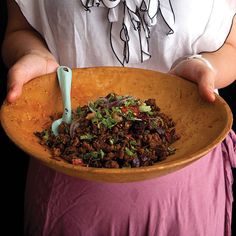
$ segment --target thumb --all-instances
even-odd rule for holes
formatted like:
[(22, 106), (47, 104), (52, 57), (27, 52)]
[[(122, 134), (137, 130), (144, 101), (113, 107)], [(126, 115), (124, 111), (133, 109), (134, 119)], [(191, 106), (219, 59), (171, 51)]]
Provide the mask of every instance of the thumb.
[(179, 63), (173, 68), (171, 69), (169, 73), (170, 73), (194, 82), (198, 85), (198, 89), (201, 97), (205, 100), (209, 102), (214, 102), (215, 98), (214, 89), (215, 78), (216, 72), (209, 68), (206, 64), (199, 60), (186, 60)]
[[(22, 92), (22, 88), (26, 78), (25, 77), (26, 75), (21, 75), (22, 73), (18, 70), (10, 69), (8, 73), (7, 93), (7, 95), (6, 100), (10, 103), (12, 103), (16, 101), (20, 96)], [(25, 79), (20, 79), (20, 78), (24, 78)], [(20, 76), (24, 76), (22, 77)]]
[(207, 101), (209, 102), (213, 102), (215, 101), (214, 86), (214, 75), (212, 73), (208, 73), (201, 76), (198, 82), (198, 86), (199, 92), (202, 97), (203, 98)]
[(6, 96), (7, 101), (11, 103), (14, 102), (21, 96), (22, 90), (23, 85), (32, 79), (47, 73), (54, 72), (58, 66), (58, 64), (55, 60), (51, 59), (44, 58), (40, 56), (36, 55), (27, 55), (23, 57), (18, 61), (18, 62), (11, 67), (8, 73), (8, 89), (7, 98)]
[(23, 84), (20, 84), (19, 83), (12, 85), (8, 90), (7, 96), (6, 98), (9, 103), (12, 103), (16, 101), (17, 99), (18, 98), (19, 98), (22, 92), (22, 90)]

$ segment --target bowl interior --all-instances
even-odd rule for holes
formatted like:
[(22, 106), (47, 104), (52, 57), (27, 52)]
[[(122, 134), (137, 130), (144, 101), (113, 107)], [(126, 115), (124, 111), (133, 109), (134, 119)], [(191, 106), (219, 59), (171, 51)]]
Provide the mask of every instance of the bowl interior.
[(181, 137), (173, 146), (177, 149), (175, 154), (170, 156), (165, 160), (149, 167), (126, 169), (102, 169), (74, 166), (61, 160), (56, 160), (52, 158), (50, 152), (39, 144), (37, 139), (33, 133), (36, 131), (40, 131), (45, 128), (50, 124), (50, 116), (62, 112), (62, 101), (60, 91), (55, 73), (36, 78), (24, 86), (22, 97), (12, 104), (4, 103), (1, 109), (1, 122), (5, 131), (12, 141), (27, 153), (50, 167), (67, 174), (78, 177), (90, 180), (114, 182), (122, 182), (139, 181), (164, 175), (177, 170), (187, 165), (201, 157), (208, 152), (224, 139), (232, 125), (232, 114), (227, 104), (218, 94), (215, 102), (211, 104), (202, 100), (197, 91), (197, 86), (193, 83), (175, 76), (147, 70), (130, 68), (106, 67), (96, 68), (73, 69), (72, 92), (71, 94), (73, 110), (79, 105), (87, 104), (90, 101), (106, 95), (111, 92), (114, 92), (121, 95), (131, 95), (142, 99), (155, 98), (158, 106), (161, 108), (161, 111), (172, 117), (176, 124), (176, 129)]

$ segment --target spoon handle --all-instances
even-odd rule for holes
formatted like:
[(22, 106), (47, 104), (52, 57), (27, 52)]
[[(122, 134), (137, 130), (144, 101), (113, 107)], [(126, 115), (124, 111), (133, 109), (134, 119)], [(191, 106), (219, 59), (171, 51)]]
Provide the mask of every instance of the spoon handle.
[(64, 110), (62, 118), (63, 121), (68, 124), (71, 123), (71, 88), (72, 76), (72, 72), (70, 68), (65, 66), (59, 66), (57, 70), (57, 74), (62, 95), (63, 104)]

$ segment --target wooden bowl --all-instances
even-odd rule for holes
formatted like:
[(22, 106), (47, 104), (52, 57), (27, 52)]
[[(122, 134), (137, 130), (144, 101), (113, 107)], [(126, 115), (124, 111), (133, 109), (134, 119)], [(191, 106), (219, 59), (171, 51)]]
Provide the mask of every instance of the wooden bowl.
[(232, 114), (227, 104), (220, 96), (216, 95), (216, 101), (211, 104), (202, 100), (199, 95), (195, 84), (186, 80), (170, 75), (152, 71), (140, 69), (115, 67), (101, 67), (98, 68), (73, 69), (72, 96), (72, 105), (74, 109), (79, 105), (87, 104), (88, 101), (95, 100), (100, 96), (104, 96), (111, 92), (114, 92), (121, 95), (132, 95), (140, 99), (155, 98), (158, 106), (161, 108), (161, 111), (172, 117), (176, 124), (176, 129), (182, 138), (172, 145), (177, 149), (175, 154), (167, 157), (167, 159), (152, 166), (126, 169), (115, 169), (97, 168), (74, 166), (62, 160), (57, 160), (53, 159), (49, 151), (39, 144), (37, 138), (33, 133), (36, 131), (40, 131), (49, 125), (50, 121), (49, 116), (62, 111), (62, 100), (55, 72), (35, 79), (31, 81), (24, 86), (22, 96), (13, 104), (4, 103), (1, 109), (1, 123), (6, 133), (15, 144), (31, 156), (39, 160), (46, 165), (58, 171), (87, 180), (111, 182), (124, 182), (139, 181), (165, 175), (184, 167), (206, 154), (225, 138), (232, 125)]

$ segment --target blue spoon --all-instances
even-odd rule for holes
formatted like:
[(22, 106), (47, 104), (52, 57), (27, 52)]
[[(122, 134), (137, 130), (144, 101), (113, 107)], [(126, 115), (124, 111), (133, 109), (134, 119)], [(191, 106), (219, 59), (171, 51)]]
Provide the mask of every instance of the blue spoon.
[(59, 66), (57, 70), (57, 76), (59, 83), (60, 88), (62, 96), (63, 103), (63, 107), (64, 109), (62, 118), (59, 119), (54, 121), (52, 124), (51, 128), (54, 135), (58, 135), (58, 128), (61, 123), (64, 122), (68, 124), (72, 123), (71, 122), (71, 113), (72, 115), (71, 108), (71, 95), (70, 97), (71, 92), (72, 74), (72, 73), (71, 69), (65, 66)]

